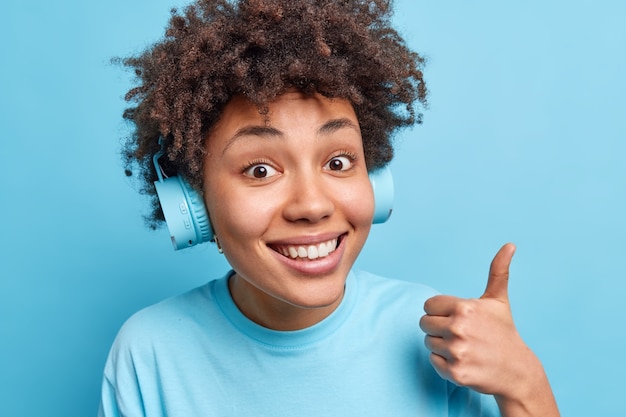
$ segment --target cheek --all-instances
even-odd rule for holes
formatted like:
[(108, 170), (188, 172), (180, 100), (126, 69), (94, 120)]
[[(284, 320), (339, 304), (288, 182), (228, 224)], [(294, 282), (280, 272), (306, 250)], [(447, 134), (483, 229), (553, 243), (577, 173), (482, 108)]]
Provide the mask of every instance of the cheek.
[(371, 225), (374, 213), (374, 197), (372, 188), (368, 179), (367, 182), (362, 182), (346, 189), (345, 193), (342, 199), (343, 210), (350, 222), (356, 225)]
[[(250, 192), (238, 193), (233, 190), (226, 190), (222, 189), (212, 196), (207, 198), (207, 205), (214, 228), (223, 245), (228, 246), (245, 243), (246, 238), (261, 236), (269, 225), (276, 211), (275, 203), (271, 200)], [(225, 240), (233, 240), (228, 242)]]

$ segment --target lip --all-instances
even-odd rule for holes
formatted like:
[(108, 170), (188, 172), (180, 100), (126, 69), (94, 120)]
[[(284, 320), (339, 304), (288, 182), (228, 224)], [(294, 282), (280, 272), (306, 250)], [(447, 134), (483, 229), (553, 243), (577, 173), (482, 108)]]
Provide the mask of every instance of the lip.
[[(335, 234), (328, 234), (298, 238), (286, 241), (276, 242), (267, 245), (273, 255), (279, 262), (295, 272), (306, 275), (315, 276), (323, 275), (331, 273), (336, 270), (340, 263), (346, 248), (347, 233), (343, 233), (339, 235)], [(275, 245), (309, 245), (321, 243), (336, 238), (338, 239), (337, 248), (326, 257), (312, 260), (296, 260), (283, 255), (272, 248)]]

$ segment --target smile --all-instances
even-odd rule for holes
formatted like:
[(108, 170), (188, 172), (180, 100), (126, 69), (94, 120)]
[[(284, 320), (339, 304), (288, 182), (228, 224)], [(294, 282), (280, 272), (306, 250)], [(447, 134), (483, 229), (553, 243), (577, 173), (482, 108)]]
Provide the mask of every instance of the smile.
[(335, 238), (324, 242), (308, 245), (273, 245), (272, 249), (286, 257), (298, 260), (312, 260), (326, 257), (327, 256), (336, 250), (339, 238)]

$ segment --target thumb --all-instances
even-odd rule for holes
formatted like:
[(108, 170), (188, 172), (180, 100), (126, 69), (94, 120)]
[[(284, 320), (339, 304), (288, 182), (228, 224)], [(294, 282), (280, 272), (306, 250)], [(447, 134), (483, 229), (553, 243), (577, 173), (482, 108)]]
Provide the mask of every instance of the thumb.
[(484, 294), (479, 298), (494, 298), (508, 301), (508, 292), (509, 270), (511, 261), (516, 249), (512, 243), (507, 243), (501, 248), (495, 256), (491, 264), (489, 273), (488, 282)]

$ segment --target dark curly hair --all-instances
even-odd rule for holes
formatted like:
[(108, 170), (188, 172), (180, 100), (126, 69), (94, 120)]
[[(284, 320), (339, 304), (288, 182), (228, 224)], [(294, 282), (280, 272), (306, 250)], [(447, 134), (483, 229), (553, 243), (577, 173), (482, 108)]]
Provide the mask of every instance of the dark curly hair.
[(182, 174), (198, 191), (202, 189), (205, 139), (226, 104), (236, 95), (243, 95), (258, 107), (260, 114), (267, 114), (267, 104), (289, 89), (296, 88), (307, 94), (319, 93), (327, 97), (349, 99), (360, 122), (367, 166), (370, 171), (383, 166), (394, 156), (390, 138), (396, 129), (421, 122), (421, 113), (417, 107), (426, 105), (426, 91), (422, 71), (424, 58), (408, 49), (400, 35), (390, 26), (391, 0), (198, 0), (181, 11), (173, 9), (164, 37), (141, 54), (116, 61), (134, 70), (137, 86), (128, 91), (124, 98), (133, 105), (124, 111), (124, 118), (134, 124), (134, 129), (123, 148), (126, 175), (138, 172), (142, 191), (152, 197), (153, 212), (147, 219), (153, 228), (163, 220), (153, 183), (157, 178), (151, 159), (161, 148), (159, 138), (164, 138), (165, 156), (160, 160), (165, 172)]

